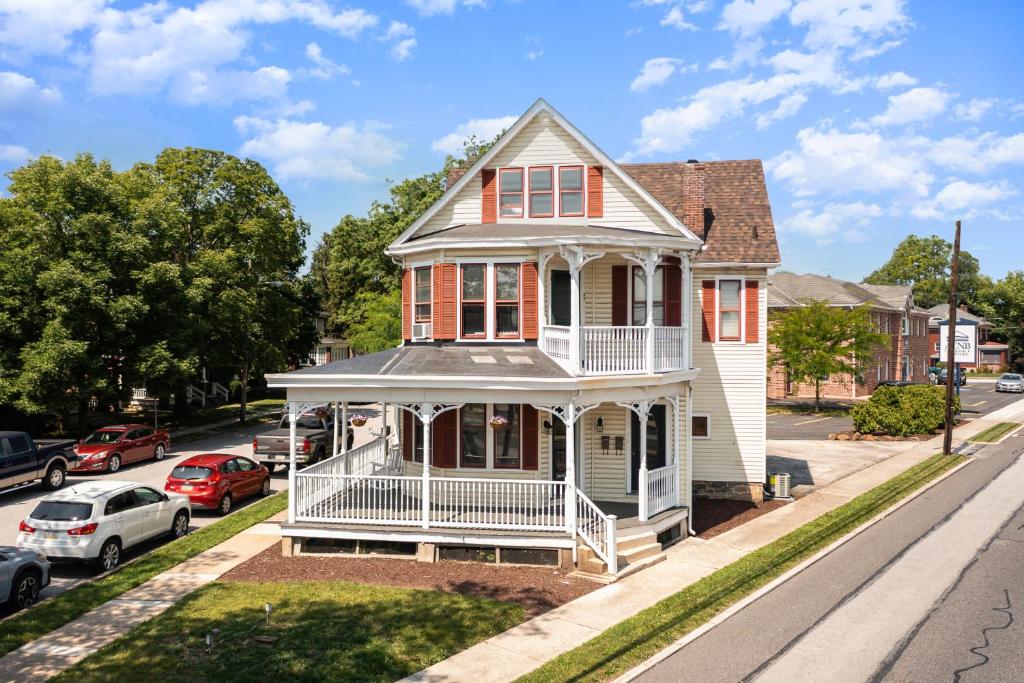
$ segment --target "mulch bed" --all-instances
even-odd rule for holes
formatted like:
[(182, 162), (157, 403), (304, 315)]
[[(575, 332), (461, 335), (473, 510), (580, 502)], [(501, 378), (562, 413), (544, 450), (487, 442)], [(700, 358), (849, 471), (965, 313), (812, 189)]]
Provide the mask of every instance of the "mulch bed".
[(787, 504), (787, 501), (777, 500), (771, 500), (758, 504), (750, 502), (731, 500), (721, 500), (695, 499), (693, 507), (693, 527), (698, 536), (705, 539), (713, 537)]
[(829, 440), (850, 441), (884, 441), (888, 442), (895, 441), (925, 441), (934, 437), (937, 432), (907, 436), (877, 435), (873, 434), (862, 434), (856, 431), (851, 430), (827, 434)]
[(280, 545), (275, 545), (221, 576), (221, 581), (299, 581), (322, 580), (350, 581), (359, 583), (436, 590), (515, 603), (523, 607), (528, 617), (536, 616), (601, 587), (594, 582), (567, 576), (568, 571), (555, 567), (499, 565), (471, 562), (442, 561), (434, 563), (417, 562), (413, 560), (369, 557), (323, 556), (282, 557)]

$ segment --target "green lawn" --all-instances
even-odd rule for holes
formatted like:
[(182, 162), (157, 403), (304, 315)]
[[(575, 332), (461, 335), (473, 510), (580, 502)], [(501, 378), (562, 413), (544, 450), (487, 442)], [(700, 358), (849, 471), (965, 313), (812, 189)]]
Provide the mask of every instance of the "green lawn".
[(1006, 434), (1020, 426), (1018, 423), (1003, 422), (990, 427), (969, 439), (970, 441), (977, 442), (988, 443), (998, 441)]
[(81, 585), (22, 612), (17, 613), (0, 622), (0, 656), (5, 654), (77, 618), (92, 609), (143, 583), (154, 576), (232, 537), (241, 531), (285, 509), (287, 505), (286, 492), (281, 492), (239, 510), (226, 517), (183, 538), (169, 543), (124, 565), (120, 570), (96, 580)]
[(766, 546), (727, 566), (611, 628), (588, 642), (560, 656), (519, 680), (540, 682), (609, 680), (634, 667), (709, 620), (732, 604), (769, 582), (814, 553), (862, 524), (947, 470), (963, 461), (964, 457), (936, 455)]
[[(363, 585), (343, 581), (250, 583), (216, 582), (204, 587), (179, 604), (93, 654), (53, 680), (70, 682), (145, 681), (373, 681), (390, 682), (411, 674), (523, 621), (522, 606), (441, 592)], [(216, 628), (220, 633), (212, 650), (206, 648), (205, 637)], [(278, 638), (268, 645), (254, 641), (254, 635)], [(265, 602), (274, 605), (269, 625), (263, 609)]]
[[(172, 412), (161, 412), (158, 423), (161, 429), (179, 429), (189, 427), (201, 426), (239, 417), (239, 403), (229, 403), (200, 409), (191, 408), (187, 413), (178, 416)], [(254, 411), (281, 408), (285, 403), (284, 399), (269, 398), (247, 402), (247, 415)], [(153, 416), (151, 411), (142, 411), (131, 416), (132, 420), (147, 424), (153, 424)]]

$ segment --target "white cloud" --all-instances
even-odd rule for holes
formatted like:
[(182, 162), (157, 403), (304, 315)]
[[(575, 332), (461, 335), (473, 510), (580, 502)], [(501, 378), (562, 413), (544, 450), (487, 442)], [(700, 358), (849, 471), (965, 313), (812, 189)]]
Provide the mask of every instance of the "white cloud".
[(927, 196), (933, 177), (926, 167), (926, 160), (915, 154), (907, 154), (904, 148), (876, 132), (845, 133), (830, 129), (823, 130), (807, 128), (797, 133), (798, 150), (788, 150), (767, 162), (773, 178), (786, 184), (791, 191), (800, 196), (827, 194), (895, 192), (921, 196)]
[[(431, 16), (439, 14), (452, 14), (460, 3), (459, 0), (406, 0), (406, 4), (411, 7), (421, 16)], [(486, 0), (462, 0), (461, 5), (468, 7), (486, 7)]]
[(529, 50), (524, 54), (524, 58), (530, 61), (535, 61), (544, 55), (544, 48), (540, 48), (535, 50)]
[(973, 183), (961, 180), (954, 180), (941, 189), (933, 199), (916, 204), (910, 211), (914, 216), (924, 219), (938, 219), (962, 217), (967, 218), (978, 215), (980, 210), (993, 203), (1015, 196), (1017, 191), (1005, 180), (993, 183)]
[(747, 64), (753, 64), (757, 63), (761, 51), (765, 45), (765, 41), (758, 37), (738, 40), (735, 44), (733, 53), (731, 57), (727, 59), (722, 57), (714, 59), (708, 66), (708, 71), (721, 70), (735, 70), (741, 66)]
[(680, 58), (659, 57), (646, 60), (638, 76), (630, 83), (630, 91), (643, 92), (652, 87), (664, 84), (674, 73), (692, 70), (697, 65), (685, 66)]
[(893, 40), (886, 41), (878, 45), (870, 45), (859, 48), (850, 56), (850, 60), (855, 62), (878, 56), (903, 44), (904, 40)]
[(756, 117), (755, 122), (758, 129), (763, 129), (780, 120), (794, 116), (807, 101), (808, 97), (802, 93), (798, 92), (783, 98), (779, 103), (775, 110), (767, 113), (762, 113)]
[(324, 55), (322, 49), (319, 44), (314, 41), (306, 45), (305, 51), (306, 57), (316, 65), (315, 68), (304, 70), (303, 74), (313, 78), (326, 81), (332, 79), (337, 75), (346, 75), (352, 72), (346, 64), (337, 63)]
[(660, 26), (672, 27), (681, 30), (697, 30), (697, 26), (687, 21), (686, 20), (682, 8), (678, 7), (671, 7), (660, 22)]
[(926, 87), (917, 87), (905, 92), (888, 97), (888, 106), (884, 112), (871, 118), (869, 123), (876, 126), (901, 125), (931, 119), (945, 111), (950, 95), (941, 89)]
[(55, 104), (61, 100), (61, 94), (57, 89), (40, 86), (33, 78), (12, 71), (0, 71), (0, 111), (11, 109), (23, 109), (32, 110)]
[(405, 60), (411, 56), (413, 48), (417, 45), (417, 40), (414, 38), (407, 38), (401, 40), (391, 47), (389, 53), (395, 60), (400, 62)]
[(806, 235), (814, 239), (818, 245), (826, 245), (840, 238), (849, 243), (863, 242), (866, 238), (864, 229), (873, 220), (883, 215), (883, 208), (875, 203), (854, 202), (852, 203), (829, 203), (817, 211), (810, 207), (801, 207), (797, 213), (784, 220), (780, 226), (782, 232), (791, 232)]
[(807, 26), (804, 44), (812, 50), (841, 47), (855, 47), (864, 48), (864, 41), (889, 34), (897, 34), (903, 31), (911, 22), (904, 12), (905, 0), (797, 0), (789, 14), (790, 22), (795, 26)]
[(401, 158), (403, 145), (386, 134), (388, 127), (378, 122), (365, 122), (361, 125), (351, 122), (334, 127), (321, 122), (302, 122), (286, 119), (271, 120), (245, 116), (235, 118), (234, 123), (239, 133), (247, 138), (241, 146), (241, 153), (268, 161), (272, 166), (274, 174), (284, 178), (307, 180), (318, 179), (352, 181), (368, 180), (367, 169), (387, 165)]
[(412, 37), (415, 33), (415, 29), (411, 26), (403, 22), (392, 20), (386, 32), (382, 37), (382, 40), (396, 40), (401, 38)]
[(88, 27), (95, 21), (98, 14), (107, 4), (107, 0), (0, 0), (0, 45), (7, 49), (0, 49), (0, 56), (20, 61), (26, 55), (58, 55), (63, 53), (71, 46), (71, 36), (76, 32)]
[(209, 104), (214, 105), (224, 105), (239, 101), (283, 98), (286, 93), (291, 76), (288, 70), (270, 65), (253, 71), (235, 70), (205, 71), (201, 70), (190, 71), (180, 75), (175, 81), (170, 93), (176, 100), (189, 105)]
[(880, 90), (885, 90), (895, 88), (912, 86), (918, 84), (916, 79), (901, 71), (897, 71), (884, 74), (874, 79), (874, 87)]
[(393, 20), (390, 23), (387, 30), (379, 39), (382, 42), (392, 42), (389, 52), (390, 56), (395, 60), (399, 62), (404, 61), (412, 56), (412, 52), (418, 43), (415, 37), (415, 29), (411, 26), (403, 22)]
[(22, 146), (14, 145), (0, 145), (0, 162), (15, 164), (19, 164), (23, 163), (29, 159), (31, 155), (28, 149)]
[(744, 37), (751, 37), (757, 34), (766, 26), (778, 18), (791, 8), (791, 0), (734, 0), (723, 8), (721, 19), (718, 25), (719, 29), (730, 31)]
[(984, 117), (989, 111), (999, 103), (999, 100), (994, 98), (983, 99), (977, 98), (972, 98), (968, 103), (958, 103), (954, 109), (954, 113), (958, 118), (970, 121), (978, 121)]
[(514, 116), (506, 116), (486, 119), (474, 119), (458, 125), (454, 131), (432, 142), (432, 148), (436, 151), (454, 155), (461, 153), (463, 148), (463, 143), (469, 138), (474, 136), (481, 141), (489, 141), (501, 132), (512, 126), (518, 118)]

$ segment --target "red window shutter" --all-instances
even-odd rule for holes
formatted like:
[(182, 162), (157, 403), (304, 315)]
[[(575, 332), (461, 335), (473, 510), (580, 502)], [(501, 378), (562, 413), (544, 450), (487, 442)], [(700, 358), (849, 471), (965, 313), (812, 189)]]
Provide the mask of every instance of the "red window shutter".
[(603, 168), (599, 166), (591, 166), (587, 168), (587, 215), (590, 217), (603, 217)]
[(629, 268), (624, 265), (616, 265), (612, 267), (612, 326), (624, 326), (628, 324), (628, 310), (629, 306), (628, 297)]
[(413, 274), (411, 269), (404, 269), (402, 275), (402, 335), (404, 340), (411, 340), (412, 336), (412, 318)]
[(435, 292), (436, 312), (434, 316), (434, 323), (433, 336), (435, 340), (454, 340), (456, 336), (457, 288), (457, 265), (448, 263), (437, 266), (440, 273), (439, 281), (435, 279)]
[(745, 341), (748, 343), (755, 343), (758, 341), (759, 313), (759, 296), (758, 281), (754, 280), (747, 280), (745, 286), (745, 304), (746, 308), (745, 315)]
[(523, 331), (523, 338), (527, 340), (536, 340), (538, 336), (538, 281), (536, 264), (532, 262), (523, 262), (521, 271), (522, 281)]
[(702, 280), (702, 340), (706, 342), (714, 341), (712, 332), (715, 326), (716, 290), (716, 285), (714, 280)]
[(431, 311), (432, 337), (436, 338), (439, 331), (443, 308), (443, 304), (441, 296), (442, 286), (442, 264), (433, 264), (431, 272)]
[(527, 470), (538, 470), (538, 410), (530, 405), (524, 403), (521, 407), (522, 431), (522, 469)]
[(457, 410), (451, 410), (437, 416), (431, 425), (432, 437), (432, 450), (431, 459), (434, 466), (441, 468), (455, 468), (457, 464)]
[(681, 266), (669, 263), (663, 266), (663, 283), (664, 289), (663, 293), (664, 305), (664, 325), (669, 326), (681, 327), (681, 312), (682, 296), (681, 291), (682, 277)]
[(412, 462), (413, 458), (413, 442), (414, 434), (413, 415), (409, 412), (405, 410), (401, 410), (402, 416), (402, 430), (401, 434), (402, 454), (403, 460)]
[(482, 194), (482, 223), (495, 223), (497, 216), (497, 186), (496, 171), (493, 169), (483, 169), (481, 172)]

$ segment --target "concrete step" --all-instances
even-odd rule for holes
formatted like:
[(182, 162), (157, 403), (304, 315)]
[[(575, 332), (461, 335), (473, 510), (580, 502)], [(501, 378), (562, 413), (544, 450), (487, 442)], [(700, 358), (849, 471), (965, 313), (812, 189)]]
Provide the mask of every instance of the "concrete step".
[(644, 559), (663, 553), (661, 544), (655, 542), (644, 545), (634, 547), (618, 553), (621, 566), (623, 559), (627, 564), (632, 564)]
[(614, 576), (616, 580), (624, 578), (641, 570), (659, 563), (667, 559), (667, 557), (663, 552), (659, 554), (647, 557), (632, 563), (627, 564), (624, 568), (620, 567), (619, 573)]
[(621, 553), (627, 550), (634, 548), (648, 545), (653, 543), (657, 543), (657, 535), (651, 531), (645, 531), (644, 533), (640, 533), (621, 536), (617, 538), (617, 550)]

